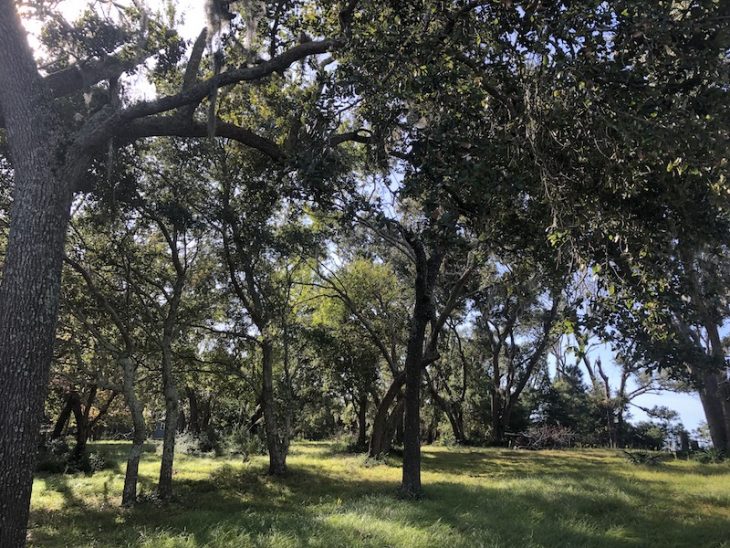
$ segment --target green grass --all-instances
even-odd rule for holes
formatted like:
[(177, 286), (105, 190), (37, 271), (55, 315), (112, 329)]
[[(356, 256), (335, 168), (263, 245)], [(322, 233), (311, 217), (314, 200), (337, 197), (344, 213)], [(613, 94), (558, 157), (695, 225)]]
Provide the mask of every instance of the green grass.
[[(244, 547), (359, 546), (448, 547), (476, 546), (513, 547), (560, 546), (647, 546), (730, 547), (730, 464), (703, 465), (690, 461), (670, 461), (653, 468), (631, 465), (617, 452), (598, 450), (526, 452), (501, 449), (471, 449), (423, 448), (423, 479), (427, 496), (419, 502), (402, 501), (395, 495), (401, 474), (396, 459), (386, 465), (365, 466), (362, 456), (335, 453), (335, 445), (326, 443), (300, 443), (294, 446), (289, 459), (290, 473), (286, 479), (273, 479), (265, 475), (266, 461), (264, 456), (246, 464), (230, 459), (213, 459), (178, 455), (175, 472), (177, 501), (163, 506), (150, 499), (131, 510), (120, 509), (125, 445), (106, 443), (94, 445), (121, 464), (92, 476), (39, 475), (34, 484), (30, 537), (32, 546)], [(159, 465), (157, 455), (146, 453), (141, 468), (141, 491), (152, 493)]]

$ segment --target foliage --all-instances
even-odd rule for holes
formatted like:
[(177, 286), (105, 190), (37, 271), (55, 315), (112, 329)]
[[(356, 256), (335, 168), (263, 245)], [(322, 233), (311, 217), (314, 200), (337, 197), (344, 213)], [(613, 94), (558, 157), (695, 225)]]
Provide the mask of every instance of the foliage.
[(657, 453), (653, 453), (645, 451), (623, 451), (627, 459), (630, 463), (637, 465), (642, 465), (657, 466), (662, 460), (662, 455)]
[(727, 458), (724, 453), (713, 448), (709, 448), (700, 451), (693, 454), (693, 458), (698, 462), (702, 464), (718, 464), (724, 462)]
[(252, 434), (248, 428), (238, 428), (228, 437), (227, 442), (228, 451), (234, 455), (240, 455), (244, 462), (248, 462), (255, 456), (266, 454), (266, 446), (260, 435)]

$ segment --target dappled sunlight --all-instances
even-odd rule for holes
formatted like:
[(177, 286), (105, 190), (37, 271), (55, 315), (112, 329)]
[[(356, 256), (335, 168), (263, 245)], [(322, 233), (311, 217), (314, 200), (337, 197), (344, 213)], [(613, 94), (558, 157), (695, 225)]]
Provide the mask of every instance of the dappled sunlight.
[[(730, 522), (730, 465), (703, 466), (675, 460), (652, 468), (631, 465), (611, 451), (558, 451), (536, 452), (470, 448), (454, 450), (440, 447), (424, 447), (424, 499), (417, 503), (400, 500), (395, 493), (401, 476), (397, 458), (387, 464), (369, 465), (362, 455), (336, 453), (328, 443), (297, 443), (289, 459), (289, 475), (276, 479), (265, 474), (267, 459), (259, 456), (246, 463), (235, 459), (180, 456), (175, 468), (176, 500), (168, 505), (145, 501), (130, 511), (118, 507), (122, 481), (121, 472), (106, 471), (90, 476), (45, 476), (35, 479), (31, 545), (116, 546), (332, 546), (560, 546), (722, 545)], [(154, 453), (143, 455), (141, 485), (143, 494), (153, 492), (158, 468)]]

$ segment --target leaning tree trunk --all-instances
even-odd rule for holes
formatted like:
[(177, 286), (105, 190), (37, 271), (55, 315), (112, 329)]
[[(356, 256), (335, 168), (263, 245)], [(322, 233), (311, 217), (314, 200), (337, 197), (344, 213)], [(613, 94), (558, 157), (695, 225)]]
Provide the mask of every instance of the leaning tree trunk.
[(263, 386), (262, 395), (267, 446), (269, 457), (269, 474), (278, 476), (286, 474), (286, 450), (282, 441), (277, 419), (273, 385), (273, 343), (268, 339), (263, 339), (262, 344), (262, 354)]
[(135, 380), (136, 374), (133, 361), (130, 357), (121, 357), (120, 361), (124, 375), (124, 394), (131, 416), (133, 424), (133, 443), (128, 456), (122, 498), (122, 506), (132, 506), (136, 503), (137, 495), (138, 471), (140, 458), (143, 450), (143, 445), (146, 439), (146, 428), (143, 413), (143, 407), (136, 395), (135, 388)]
[(179, 399), (172, 367), (171, 341), (167, 335), (163, 338), (162, 366), (163, 388), (165, 403), (165, 427), (160, 472), (158, 486), (158, 495), (161, 500), (170, 500), (173, 494), (172, 483), (175, 444), (179, 412)]
[(71, 200), (71, 174), (64, 168), (61, 144), (64, 134), (46, 96), (22, 27), (15, 11), (15, 2), (0, 0), (0, 106), (4, 120), (14, 175), (13, 201), (10, 213), (10, 227), (0, 289), (0, 465), (0, 546), (10, 548), (24, 545), (39, 432), (52, 354), (59, 299), (63, 250)]
[(76, 441), (75, 446), (71, 455), (71, 460), (76, 461), (80, 461), (86, 450), (86, 444), (88, 436), (88, 421), (82, 410), (80, 397), (77, 392), (72, 401), (72, 409), (76, 424)]
[(390, 452), (394, 440), (397, 442), (398, 429), (402, 430), (402, 427), (404, 418), (405, 398), (401, 396), (399, 397), (393, 410), (389, 416), (386, 425), (386, 429), (384, 439), (384, 453)]
[(69, 421), (72, 412), (73, 404), (73, 394), (76, 393), (72, 391), (71, 393), (67, 394), (64, 405), (55, 423), (49, 439), (53, 440), (61, 437)]
[[(435, 386), (431, 383), (429, 378), (428, 386), (431, 394), (438, 407), (446, 416), (451, 426), (456, 444), (462, 444), (466, 442), (463, 425), (463, 414), (456, 403), (444, 399), (438, 392)], [(429, 431), (429, 438), (432, 436)]]
[(700, 380), (699, 392), (700, 398), (708, 425), (713, 446), (719, 451), (730, 453), (730, 415), (726, 415), (725, 411), (727, 406), (724, 404), (721, 389), (722, 387), (719, 381), (720, 375), (714, 371), (704, 371), (695, 369), (695, 374)]
[(400, 392), (402, 387), (405, 382), (405, 374), (400, 372), (393, 380), (388, 390), (379, 403), (373, 422), (368, 452), (369, 458), (377, 458), (385, 452), (386, 448), (387, 420), (388, 421), (390, 407)]

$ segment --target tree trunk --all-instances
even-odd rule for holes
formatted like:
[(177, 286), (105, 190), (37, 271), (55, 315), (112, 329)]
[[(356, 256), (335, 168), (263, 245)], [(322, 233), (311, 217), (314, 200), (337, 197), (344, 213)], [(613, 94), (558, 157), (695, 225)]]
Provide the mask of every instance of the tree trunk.
[(398, 441), (397, 438), (399, 428), (402, 432), (404, 419), (405, 398), (401, 396), (397, 400), (396, 404), (388, 418), (385, 431), (383, 452), (386, 453), (390, 452), (394, 440)]
[(616, 435), (616, 446), (619, 448), (624, 448), (624, 409), (619, 408), (617, 412)]
[(263, 397), (259, 395), (254, 412), (249, 419), (247, 428), (249, 432), (253, 434), (258, 433), (260, 419), (263, 417), (264, 408), (263, 410)]
[(269, 474), (279, 476), (286, 474), (286, 451), (282, 442), (277, 419), (273, 385), (273, 343), (269, 340), (265, 338), (262, 342), (262, 355), (263, 387), (262, 394), (267, 445), (269, 457)]
[(407, 347), (405, 366), (405, 409), (403, 442), (404, 448), (401, 494), (408, 498), (418, 498), (422, 495), (420, 472), (421, 468), (420, 455), (420, 393), (422, 381), (422, 368), (425, 333), (430, 317), (430, 296), (427, 290), (425, 276), (419, 272), (416, 278), (416, 298)]
[(721, 375), (714, 371), (695, 368), (695, 374), (700, 380), (699, 394), (707, 421), (713, 445), (718, 451), (730, 452), (730, 425), (728, 422), (730, 416), (726, 416), (722, 398), (720, 381)]
[(86, 417), (81, 408), (81, 398), (77, 391), (72, 394), (72, 409), (76, 424), (76, 443), (71, 456), (71, 460), (79, 461), (85, 453), (88, 434), (87, 421)]
[(71, 201), (71, 175), (62, 164), (61, 144), (64, 134), (41, 82), (22, 26), (15, 10), (15, 2), (1, 1), (0, 6), (0, 101), (14, 174), (13, 202), (10, 213), (10, 226), (0, 291), (0, 447), (0, 547), (24, 546), (34, 467), (37, 454), (39, 432), (52, 354), (59, 299), (63, 249)]
[(187, 418), (185, 414), (183, 409), (178, 402), (178, 411), (179, 415), (178, 418), (177, 433), (184, 433), (187, 429), (188, 425), (187, 422)]
[(198, 399), (195, 390), (188, 386), (185, 390), (188, 398), (189, 406), (189, 429), (192, 434), (196, 436), (200, 435), (201, 431), (199, 414)]
[(368, 397), (367, 391), (363, 390), (360, 395), (358, 406), (358, 435), (356, 445), (357, 449), (360, 450), (367, 448), (367, 419)]
[(448, 406), (444, 411), (448, 419), (451, 426), (455, 441), (458, 444), (465, 444), (466, 442), (463, 425), (463, 415), (458, 411), (453, 410), (451, 406)]
[[(440, 394), (427, 375), (429, 390), (439, 409), (445, 414), (451, 426), (456, 444), (461, 444), (466, 443), (463, 426), (463, 415), (458, 407), (458, 404), (452, 401), (446, 401)], [(429, 427), (429, 438), (433, 437), (432, 436)]]
[(64, 405), (51, 433), (50, 438), (51, 440), (56, 439), (62, 436), (64, 430), (69, 420), (70, 416), (72, 412), (72, 400), (71, 393), (66, 396), (66, 399)]
[(493, 445), (503, 445), (505, 442), (505, 434), (506, 430), (505, 421), (503, 418), (503, 410), (499, 404), (500, 400), (499, 396), (492, 394), (492, 407), (491, 426), (492, 424), (491, 441)]
[(168, 500), (172, 498), (172, 480), (175, 444), (179, 411), (179, 399), (174, 377), (172, 366), (171, 337), (166, 334), (163, 338), (162, 367), (163, 387), (165, 402), (165, 428), (158, 488), (158, 495), (161, 500)]
[(137, 495), (138, 472), (139, 462), (146, 437), (146, 428), (144, 420), (142, 405), (136, 396), (135, 387), (136, 374), (134, 364), (130, 357), (121, 357), (120, 361), (124, 375), (124, 394), (133, 422), (133, 444), (128, 456), (122, 498), (122, 506), (132, 506), (136, 503)]
[(399, 373), (393, 380), (388, 390), (379, 403), (373, 423), (368, 452), (369, 458), (377, 458), (384, 453), (386, 445), (387, 422), (389, 415), (389, 410), (391, 405), (398, 395), (405, 381), (405, 374)]

